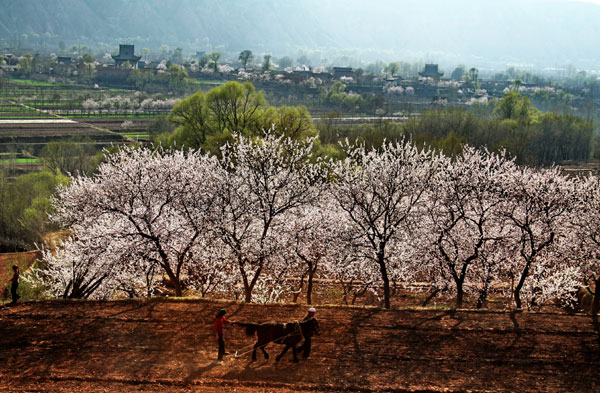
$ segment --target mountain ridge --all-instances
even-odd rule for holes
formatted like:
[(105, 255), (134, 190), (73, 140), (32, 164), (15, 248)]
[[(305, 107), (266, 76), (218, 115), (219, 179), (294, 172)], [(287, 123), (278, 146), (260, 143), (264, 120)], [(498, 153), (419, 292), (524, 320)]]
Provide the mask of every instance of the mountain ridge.
[(407, 0), (401, 1), (377, 0), (367, 3), (357, 0), (340, 1), (336, 0), (248, 0), (244, 1), (222, 0), (218, 2), (187, 0), (168, 2), (156, 0), (24, 0), (18, 1), (0, 0), (4, 12), (0, 13), (0, 42), (16, 35), (46, 35), (71, 43), (77, 42), (91, 46), (101, 42), (114, 48), (119, 42), (130, 42), (139, 47), (158, 47), (164, 44), (191, 52), (195, 50), (218, 50), (233, 52), (249, 49), (256, 53), (269, 53), (295, 56), (300, 50), (341, 49), (364, 53), (370, 52), (387, 53), (390, 58), (422, 58), (433, 57), (478, 59), (510, 62), (542, 62), (547, 65), (574, 63), (600, 64), (600, 46), (595, 42), (600, 35), (600, 6), (590, 3), (543, 0), (489, 0), (483, 1), (463, 0)]

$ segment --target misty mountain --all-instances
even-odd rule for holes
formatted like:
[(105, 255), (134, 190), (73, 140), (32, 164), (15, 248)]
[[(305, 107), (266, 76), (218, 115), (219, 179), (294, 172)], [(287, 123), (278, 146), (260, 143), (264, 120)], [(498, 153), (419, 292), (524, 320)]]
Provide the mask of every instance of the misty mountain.
[(105, 43), (114, 47), (120, 42), (134, 43), (137, 47), (157, 48), (162, 44), (183, 48), (188, 53), (197, 50), (219, 50), (233, 53), (247, 48), (257, 53), (296, 56), (299, 50), (321, 50), (344, 49), (362, 53), (365, 60), (374, 55), (385, 60), (415, 60), (458, 62), (492, 61), (509, 63), (527, 62), (539, 65), (556, 65), (573, 64), (600, 68), (600, 5), (564, 0), (250, 0), (42, 0), (0, 0), (0, 43), (22, 34), (51, 36), (70, 45), (78, 43), (90, 46)]

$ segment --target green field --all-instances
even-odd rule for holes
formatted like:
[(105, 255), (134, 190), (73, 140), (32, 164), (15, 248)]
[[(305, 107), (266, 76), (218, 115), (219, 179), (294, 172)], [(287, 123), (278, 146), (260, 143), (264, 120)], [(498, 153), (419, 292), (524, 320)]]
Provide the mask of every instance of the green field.
[(0, 165), (15, 164), (41, 163), (43, 161), (39, 158), (16, 158), (14, 159), (0, 159)]
[(197, 85), (202, 85), (219, 86), (224, 84), (225, 83), (224, 81), (214, 80), (193, 80), (189, 82), (192, 86)]
[[(11, 79), (6, 82), (0, 92), (0, 119), (26, 119), (52, 117), (53, 113), (59, 116), (75, 118), (99, 118), (110, 117), (133, 118), (150, 118), (170, 112), (170, 108), (141, 108), (141, 102), (148, 99), (167, 100), (170, 96), (160, 97), (144, 94), (134, 90), (97, 88), (81, 85), (43, 82), (24, 79)], [(216, 81), (197, 81), (198, 89), (202, 86), (215, 86), (223, 83)], [(88, 110), (83, 108), (85, 100), (93, 100), (96, 104), (96, 108)], [(109, 108), (100, 103), (111, 99), (116, 99), (116, 104), (111, 103)], [(124, 99), (129, 104), (120, 106)], [(52, 113), (45, 115), (44, 110)]]
[(31, 112), (22, 112), (20, 113), (16, 112), (11, 114), (7, 114), (0, 112), (0, 120), (24, 120), (47, 119), (54, 119), (57, 117), (41, 113)]
[(91, 113), (84, 112), (86, 113), (74, 114), (68, 114), (60, 115), (66, 118), (78, 119), (83, 118), (120, 118), (118, 119), (125, 118), (153, 118), (158, 115), (151, 113), (122, 114), (124, 113), (99, 113), (89, 112)]
[(66, 86), (67, 87), (80, 86), (84, 88), (89, 89), (89, 87), (81, 85), (76, 85), (60, 83), (55, 83), (25, 79), (10, 79), (11, 82), (28, 85), (28, 86), (39, 87), (62, 87)]
[(147, 133), (121, 133), (121, 135), (123, 135), (129, 138), (149, 138), (151, 134)]
[(19, 105), (0, 105), (0, 113), (13, 112), (19, 112), (28, 111), (32, 111), (31, 109), (25, 108)]

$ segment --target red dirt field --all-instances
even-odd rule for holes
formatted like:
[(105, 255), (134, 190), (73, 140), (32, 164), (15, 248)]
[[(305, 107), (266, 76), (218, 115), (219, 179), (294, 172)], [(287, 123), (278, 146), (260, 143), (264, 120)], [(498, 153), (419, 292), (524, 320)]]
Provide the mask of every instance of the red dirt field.
[[(305, 314), (306, 305), (261, 305), (205, 300), (154, 299), (122, 301), (54, 301), (27, 303), (0, 309), (0, 391), (73, 392), (219, 392), (228, 391), (247, 392), (370, 391), (412, 392), (469, 391), (502, 392), (526, 391), (579, 392), (600, 391), (600, 382), (597, 377), (600, 355), (599, 326), (591, 317), (579, 314), (547, 313), (513, 313), (497, 311), (391, 310), (363, 307), (317, 306), (322, 335), (313, 338), (313, 350), (309, 359), (294, 363), (290, 352), (277, 364), (273, 358), (283, 347), (272, 343), (266, 347), (271, 356), (268, 361), (258, 352), (258, 361), (251, 362), (251, 352), (236, 358), (230, 354), (223, 363), (216, 361), (216, 341), (211, 329), (214, 316), (219, 308), (226, 307), (231, 320), (253, 322), (298, 320)], [(241, 328), (233, 326), (226, 331), (226, 349), (233, 354), (253, 344), (254, 340), (245, 336)]]

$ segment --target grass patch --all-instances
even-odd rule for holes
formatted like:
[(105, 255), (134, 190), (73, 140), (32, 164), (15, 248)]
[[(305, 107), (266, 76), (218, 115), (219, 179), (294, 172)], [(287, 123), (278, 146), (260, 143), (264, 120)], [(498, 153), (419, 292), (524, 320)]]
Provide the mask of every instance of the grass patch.
[(40, 119), (38, 120), (49, 119), (56, 119), (56, 117), (55, 116), (43, 115), (38, 116), (26, 115), (13, 115), (15, 116), (7, 115), (1, 115), (0, 113), (0, 120), (33, 120)]
[(26, 108), (25, 108), (21, 106), (15, 105), (11, 106), (0, 106), (0, 112), (21, 112), (25, 111), (30, 112), (33, 110)]
[(129, 138), (148, 138), (151, 136), (147, 133), (121, 133), (121, 135), (123, 135)]
[(23, 84), (31, 86), (51, 87), (64, 86), (66, 85), (63, 85), (54, 83), (39, 81), (24, 79), (10, 79), (11, 82)]
[(195, 85), (208, 85), (219, 86), (224, 84), (225, 82), (226, 81), (212, 80), (192, 80), (190, 84)]
[(124, 89), (114, 88), (110, 88), (107, 90), (111, 92), (122, 93), (133, 92), (137, 90), (129, 89)]
[[(393, 308), (397, 310), (408, 310), (429, 311), (434, 310), (444, 311), (448, 311), (453, 309), (452, 307), (448, 305), (439, 304), (432, 304), (434, 305), (422, 306), (410, 306), (412, 305), (393, 307)], [(472, 311), (474, 310), (470, 310), (468, 311)]]
[[(125, 118), (153, 118), (159, 116), (159, 114), (151, 113), (124, 114), (106, 113), (98, 114), (100, 113), (83, 113), (79, 114), (63, 114), (64, 117), (69, 118), (105, 118), (103, 119), (110, 118), (116, 118), (120, 119)], [(163, 114), (167, 114), (170, 112), (166, 112)]]
[(62, 88), (71, 91), (75, 89), (90, 90), (95, 90), (91, 86), (79, 84), (63, 83), (53, 83), (45, 81), (40, 81), (27, 79), (16, 78), (7, 80), (11, 83), (35, 87), (41, 87)]
[(41, 159), (37, 158), (16, 158), (14, 159), (0, 159), (0, 165), (4, 165), (14, 163), (20, 164), (33, 163), (41, 163), (42, 161)]
[(340, 297), (344, 295), (344, 292), (340, 289), (325, 289), (327, 290), (317, 291), (313, 291), (315, 295), (317, 295), (329, 297)]
[(67, 102), (55, 101), (24, 101), (23, 104), (28, 106), (33, 107), (44, 109), (53, 109), (76, 110), (82, 110), (82, 103), (79, 101), (71, 101)]

